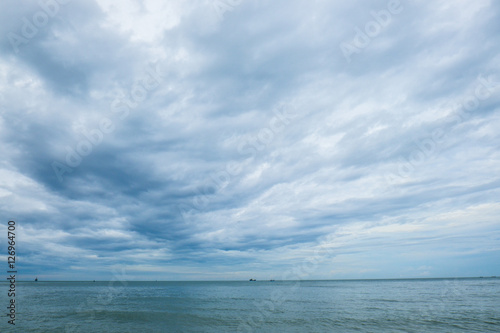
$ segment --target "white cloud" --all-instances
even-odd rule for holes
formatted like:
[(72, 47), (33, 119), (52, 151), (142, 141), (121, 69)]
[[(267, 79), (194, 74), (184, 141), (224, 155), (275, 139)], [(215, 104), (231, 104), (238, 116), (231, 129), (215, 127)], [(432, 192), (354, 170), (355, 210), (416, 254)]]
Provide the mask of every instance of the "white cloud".
[[(305, 6), (297, 1), (244, 2), (219, 16), (209, 1), (188, 3), (184, 1), (78, 1), (73, 1), (14, 54), (8, 39), (0, 45), (0, 208), (19, 221), (26, 246), (26, 261), (33, 270), (43, 270), (44, 256), (50, 254), (66, 267), (93, 269), (104, 276), (108, 267), (124, 267), (138, 277), (150, 275), (180, 279), (243, 277), (251, 272), (264, 277), (302, 265), (319, 249), (331, 249), (310, 277), (385, 277), (418, 274), (443, 277), (461, 258), (480, 256), (484, 267), (492, 266), (490, 254), (498, 250), (498, 186), (499, 100), (498, 49), (495, 26), (498, 14), (494, 1), (407, 3), (404, 10), (348, 64), (338, 46), (353, 37), (355, 28), (372, 19), (369, 11), (386, 6), (386, 1), (349, 3), (313, 2)], [(115, 127), (59, 180), (51, 166), (54, 161), (67, 164), (68, 149), (78, 150), (105, 118)], [(21, 31), (22, 19), (37, 6), (16, 9), (2, 3), (0, 32)], [(159, 85), (153, 89), (144, 89), (153, 62), (158, 62)], [(491, 80), (487, 98), (478, 99), (477, 90), (483, 79)], [(47, 276), (75, 276), (72, 270), (52, 267)], [(479, 99), (472, 111), (463, 113), (464, 101)], [(466, 267), (460, 266), (464, 275), (470, 275)], [(283, 127), (275, 128), (277, 116)]]

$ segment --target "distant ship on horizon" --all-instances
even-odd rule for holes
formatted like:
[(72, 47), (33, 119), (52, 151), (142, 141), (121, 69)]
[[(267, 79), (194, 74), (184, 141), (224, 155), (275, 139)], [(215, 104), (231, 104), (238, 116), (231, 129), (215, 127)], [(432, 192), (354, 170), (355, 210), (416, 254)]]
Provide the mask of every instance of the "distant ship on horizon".
[(37, 276), (34, 281), (37, 282), (38, 280)]

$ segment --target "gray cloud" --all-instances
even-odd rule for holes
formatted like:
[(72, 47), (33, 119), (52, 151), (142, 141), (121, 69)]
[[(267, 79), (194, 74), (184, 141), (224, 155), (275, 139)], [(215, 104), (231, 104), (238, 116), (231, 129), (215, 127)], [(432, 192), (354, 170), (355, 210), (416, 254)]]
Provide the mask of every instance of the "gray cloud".
[[(30, 22), (43, 8), (35, 2), (19, 6), (11, 1), (1, 3), (0, 46), (0, 138), (3, 158), (0, 164), (0, 205), (6, 217), (18, 220), (25, 277), (35, 274), (56, 279), (111, 278), (113, 269), (124, 268), (132, 279), (231, 279), (276, 277), (313, 257), (314, 249), (329, 248), (322, 265), (307, 273), (309, 278), (380, 277), (416, 276), (425, 271), (431, 276), (499, 275), (492, 270), (498, 251), (499, 136), (498, 5), (488, 1), (452, 3), (444, 0), (427, 4), (401, 1), (401, 10), (347, 61), (340, 45), (353, 42), (358, 30), (377, 20), (373, 13), (388, 10), (388, 1), (338, 3), (334, 2), (243, 2), (220, 15), (209, 1), (198, 3), (147, 1), (140, 7), (112, 7), (105, 1), (71, 1), (58, 7), (30, 38), (23, 35), (24, 18)], [(27, 40), (13, 48), (12, 33)]]

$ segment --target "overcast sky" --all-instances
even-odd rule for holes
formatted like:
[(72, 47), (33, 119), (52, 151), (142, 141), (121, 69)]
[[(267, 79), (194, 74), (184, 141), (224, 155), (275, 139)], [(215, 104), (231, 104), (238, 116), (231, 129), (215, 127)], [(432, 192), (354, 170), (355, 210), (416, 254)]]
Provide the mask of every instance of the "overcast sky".
[(0, 2), (0, 209), (3, 228), (0, 246), (6, 250), (7, 220), (17, 221), (18, 270), (21, 278), (53, 280), (112, 279), (117, 275), (146, 280), (309, 279), (477, 276), (500, 275), (500, 3), (492, 0), (383, 1), (137, 0), (55, 0), (29, 1), (7, 0)]

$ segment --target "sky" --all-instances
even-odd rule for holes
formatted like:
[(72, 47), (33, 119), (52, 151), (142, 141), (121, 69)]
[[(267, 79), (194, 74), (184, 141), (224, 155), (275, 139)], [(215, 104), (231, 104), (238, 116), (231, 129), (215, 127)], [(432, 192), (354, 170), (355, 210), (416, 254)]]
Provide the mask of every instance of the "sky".
[(55, 0), (25, 1), (5, 0), (0, 3), (0, 208), (2, 261), (7, 264), (7, 221), (16, 221), (17, 270), (21, 279), (62, 280), (208, 280), (462, 277), (500, 275), (500, 2), (484, 0), (390, 1), (207, 0), (193, 1), (169, 0)]

